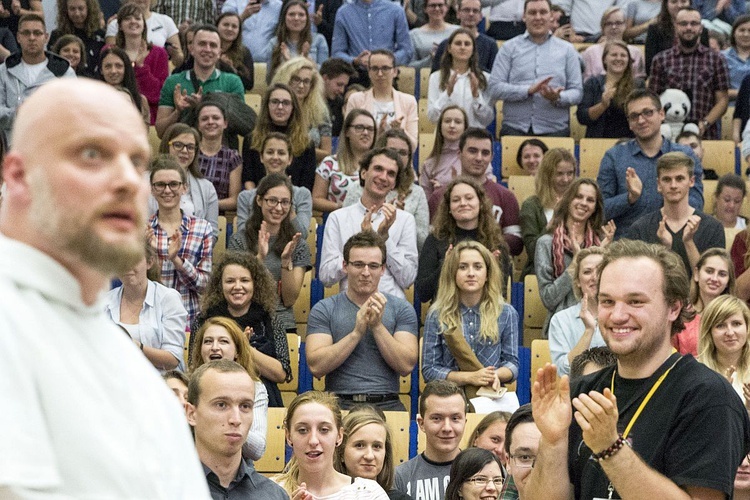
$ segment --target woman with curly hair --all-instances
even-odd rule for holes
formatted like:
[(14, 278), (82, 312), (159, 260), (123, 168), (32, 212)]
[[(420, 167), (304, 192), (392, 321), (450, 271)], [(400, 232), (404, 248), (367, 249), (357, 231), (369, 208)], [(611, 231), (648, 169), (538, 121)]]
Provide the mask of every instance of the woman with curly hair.
[[(444, 193), (433, 223), (433, 231), (427, 238), (420, 254), (418, 273), (415, 283), (415, 288), (420, 300), (424, 302), (434, 299), (438, 291), (438, 283), (442, 267), (448, 250), (464, 240), (477, 241), (492, 251), (499, 261), (503, 276), (503, 284), (510, 276), (512, 271), (508, 246), (492, 213), (491, 203), (482, 187), (473, 179), (466, 177), (458, 177), (449, 183)], [(505, 291), (503, 286), (500, 291)]]
[(271, 56), (267, 64), (267, 73), (269, 80), (274, 77), (276, 72), (283, 64), (296, 57), (303, 57), (313, 62), (317, 69), (329, 56), (328, 45), (323, 34), (311, 32), (311, 23), (307, 3), (301, 0), (292, 0), (285, 3), (281, 11), (274, 36), (271, 40)]
[(323, 92), (323, 80), (314, 63), (305, 57), (297, 57), (287, 61), (278, 68), (273, 78), (272, 83), (282, 83), (288, 85), (295, 94), (306, 122), (310, 128), (309, 135), (316, 149), (316, 160), (320, 161), (332, 153), (332, 142), (331, 138), (332, 126), (329, 110)]
[(296, 325), (293, 308), (301, 290), (305, 273), (311, 269), (311, 253), (306, 240), (301, 238), (301, 233), (296, 231), (291, 221), (293, 187), (287, 177), (282, 174), (269, 174), (261, 180), (256, 192), (254, 200), (256, 205), (245, 226), (244, 231), (237, 231), (232, 235), (228, 248), (234, 250), (244, 251), (257, 256), (271, 273), (277, 285), (278, 301), (275, 310), (287, 333), (296, 333)]
[(263, 97), (259, 114), (254, 130), (243, 142), (243, 174), (242, 179), (245, 189), (255, 188), (266, 173), (260, 155), (266, 135), (270, 132), (281, 132), (289, 137), (292, 148), (293, 161), (286, 171), (291, 177), (293, 185), (307, 188), (311, 192), (314, 184), (316, 162), (315, 148), (309, 136), (309, 126), (303, 113), (296, 95), (289, 86), (281, 83), (274, 83), (267, 90)]
[(97, 73), (99, 69), (100, 53), (105, 44), (104, 31), (100, 25), (101, 10), (97, 1), (93, 0), (57, 0), (57, 28), (52, 31), (48, 42), (48, 47), (54, 47), (59, 38), (65, 35), (74, 35), (81, 39), (85, 47), (86, 63), (82, 70), (84, 75)]
[(572, 263), (579, 250), (593, 246), (606, 246), (612, 241), (615, 229), (614, 222), (610, 221), (607, 226), (602, 227), (604, 215), (604, 206), (601, 192), (596, 181), (586, 178), (579, 178), (572, 183), (558, 202), (548, 228), (548, 233), (538, 238), (535, 253), (535, 273), (537, 277), (541, 299), (548, 311), (543, 330), (546, 338), (550, 318), (557, 312), (572, 306), (577, 302), (573, 289)]
[(217, 316), (209, 319), (201, 326), (190, 339), (198, 347), (191, 352), (189, 364), (189, 369), (191, 373), (206, 362), (222, 359), (228, 359), (236, 362), (245, 368), (255, 384), (255, 398), (253, 408), (253, 422), (245, 442), (242, 447), (242, 456), (247, 460), (257, 460), (261, 458), (266, 448), (267, 422), (267, 416), (269, 404), (268, 392), (258, 373), (258, 368), (251, 353), (252, 349), (246, 336), (234, 320), (228, 317)]
[(338, 145), (338, 150), (336, 154), (325, 157), (316, 170), (314, 184), (312, 192), (314, 209), (323, 212), (330, 212), (343, 206), (349, 192), (359, 186), (359, 164), (369, 150), (374, 147), (377, 134), (377, 126), (374, 118), (369, 111), (362, 109), (353, 109), (344, 119)]
[(254, 62), (249, 50), (242, 43), (241, 31), (242, 21), (238, 13), (226, 12), (217, 17), (216, 25), (221, 39), (221, 60), (231, 67), (235, 73), (239, 76), (242, 81), (246, 92), (251, 91), (254, 85)]
[(488, 126), (494, 118), (495, 111), (490, 99), (488, 85), (489, 75), (479, 69), (477, 51), (473, 34), (468, 29), (458, 28), (448, 38), (447, 45), (440, 64), (440, 70), (430, 74), (428, 96), (428, 117), (433, 123), (437, 122), (443, 108), (450, 104), (457, 104), (466, 111), (468, 118), (468, 126), (484, 128)]
[[(285, 331), (275, 314), (277, 298), (276, 291), (276, 282), (260, 260), (248, 253), (228, 251), (216, 265), (201, 299), (200, 314), (191, 331), (196, 331), (210, 318), (221, 316), (233, 319), (243, 331), (250, 343), (250, 354), (268, 391), (270, 407), (284, 406), (277, 384), (291, 379), (291, 370), (289, 358), (289, 350)], [(199, 345), (191, 338), (189, 349), (192, 360)]]
[(475, 241), (462, 241), (447, 253), (441, 273), (438, 292), (425, 321), (422, 355), (422, 372), (426, 381), (446, 379), (464, 387), (469, 398), (473, 398), (479, 388), (486, 387), (497, 391), (502, 384), (512, 382), (518, 375), (519, 366), (518, 353), (518, 315), (514, 308), (502, 299), (503, 277), (495, 256), (483, 245)]

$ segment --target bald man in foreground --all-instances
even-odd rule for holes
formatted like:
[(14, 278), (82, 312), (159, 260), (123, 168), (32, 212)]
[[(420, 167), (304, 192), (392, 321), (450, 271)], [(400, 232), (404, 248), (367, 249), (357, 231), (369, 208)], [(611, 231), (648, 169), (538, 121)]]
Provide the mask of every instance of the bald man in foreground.
[(43, 86), (20, 106), (14, 128), (14, 144), (2, 165), (6, 191), (0, 211), (0, 430), (0, 498), (117, 498), (148, 499), (209, 498), (205, 480), (177, 400), (128, 337), (105, 318), (100, 298), (111, 276), (130, 270), (143, 256), (148, 186), (143, 176), (149, 161), (149, 145), (142, 119), (126, 95), (94, 80), (58, 80)]

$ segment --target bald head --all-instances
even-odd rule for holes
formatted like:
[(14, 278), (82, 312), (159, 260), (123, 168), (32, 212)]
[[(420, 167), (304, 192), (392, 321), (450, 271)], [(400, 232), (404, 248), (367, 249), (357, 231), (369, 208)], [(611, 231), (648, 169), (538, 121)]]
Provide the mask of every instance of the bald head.
[(150, 151), (145, 125), (139, 113), (127, 95), (103, 83), (85, 79), (56, 79), (40, 88), (20, 106), (13, 130), (13, 144), (3, 164), (3, 175), (8, 189), (0, 213), (0, 230), (7, 236), (35, 247), (58, 261), (80, 279), (84, 302), (93, 301), (106, 278), (127, 271), (140, 261), (143, 255), (148, 185), (143, 176), (149, 161)]

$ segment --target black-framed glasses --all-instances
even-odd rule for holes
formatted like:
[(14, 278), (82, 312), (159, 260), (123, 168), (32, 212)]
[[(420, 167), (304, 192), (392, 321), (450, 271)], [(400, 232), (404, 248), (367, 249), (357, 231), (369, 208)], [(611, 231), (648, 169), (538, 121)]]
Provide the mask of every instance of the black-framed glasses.
[(486, 487), (489, 482), (492, 482), (497, 489), (503, 488), (504, 481), (502, 477), (497, 477), (491, 478), (484, 476), (478, 476), (467, 479), (466, 482), (474, 484), (475, 486), (483, 488)]
[(532, 468), (535, 466), (535, 462), (537, 457), (533, 455), (510, 455), (511, 460), (513, 460), (514, 465), (519, 468)]
[(362, 133), (366, 132), (371, 134), (375, 132), (375, 128), (376, 127), (359, 124), (354, 124), (356, 125), (352, 125), (349, 127), (353, 129), (358, 133)]
[(176, 150), (179, 151), (186, 150), (189, 152), (194, 152), (196, 149), (196, 144), (190, 143), (185, 143), (178, 141), (170, 141), (168, 144)]
[(347, 264), (358, 270), (362, 270), (366, 267), (372, 271), (376, 271), (380, 269), (383, 265), (382, 263), (369, 262), (369, 263), (358, 261), (352, 262), (347, 262)]
[(158, 193), (163, 193), (167, 187), (173, 192), (174, 192), (184, 184), (182, 182), (174, 181), (170, 182), (155, 182), (151, 185), (154, 190)]
[(653, 117), (657, 110), (656, 108), (647, 108), (640, 112), (636, 112), (628, 114), (627, 118), (629, 122), (634, 122), (638, 121), (640, 117), (649, 118)]
[(303, 79), (297, 76), (292, 76), (290, 79), (290, 86), (295, 86), (301, 84), (305, 87), (309, 87), (312, 83), (312, 79), (308, 78)]
[(264, 197), (263, 200), (269, 207), (273, 208), (279, 205), (281, 205), (282, 208), (287, 209), (291, 206), (291, 201), (288, 199), (280, 199), (273, 197)]
[(273, 98), (269, 100), (269, 106), (272, 107), (288, 107), (292, 106), (292, 101), (290, 100), (285, 100)]

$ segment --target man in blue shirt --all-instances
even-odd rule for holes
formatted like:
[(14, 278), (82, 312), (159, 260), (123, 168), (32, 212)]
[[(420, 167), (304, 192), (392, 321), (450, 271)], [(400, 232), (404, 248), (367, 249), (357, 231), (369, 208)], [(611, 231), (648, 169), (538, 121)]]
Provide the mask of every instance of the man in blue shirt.
[(243, 44), (247, 47), (251, 54), (254, 62), (267, 62), (271, 54), (270, 42), (274, 35), (282, 7), (282, 0), (227, 0), (222, 7), (222, 13), (230, 12), (238, 14), (242, 21), (242, 30)]
[(524, 135), (569, 136), (569, 107), (580, 102), (582, 95), (582, 81), (579, 56), (572, 44), (551, 35), (551, 4), (549, 0), (526, 0), (523, 18), (527, 29), (525, 33), (505, 42), (499, 51), (492, 69), (489, 86), (493, 100), (503, 99), (503, 119), (501, 135)]
[(331, 51), (331, 56), (343, 59), (353, 64), (360, 72), (367, 67), (370, 51), (377, 49), (388, 49), (394, 53), (397, 65), (405, 65), (410, 61), (412, 54), (412, 45), (410, 40), (407, 20), (404, 10), (400, 5), (389, 0), (355, 0), (352, 3), (343, 4), (336, 14)]
[(613, 219), (617, 225), (616, 238), (623, 236), (629, 227), (642, 215), (660, 209), (663, 202), (661, 194), (657, 190), (657, 180), (656, 167), (657, 161), (663, 154), (673, 151), (683, 151), (695, 161), (695, 182), (689, 192), (689, 203), (694, 209), (703, 210), (702, 164), (689, 147), (675, 143), (663, 137), (660, 128), (664, 115), (659, 96), (647, 90), (637, 90), (630, 94), (625, 104), (625, 108), (630, 128), (636, 138), (608, 149), (601, 162), (597, 178), (604, 200), (606, 219)]

